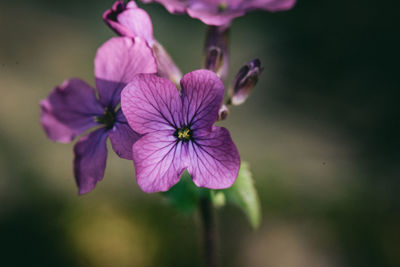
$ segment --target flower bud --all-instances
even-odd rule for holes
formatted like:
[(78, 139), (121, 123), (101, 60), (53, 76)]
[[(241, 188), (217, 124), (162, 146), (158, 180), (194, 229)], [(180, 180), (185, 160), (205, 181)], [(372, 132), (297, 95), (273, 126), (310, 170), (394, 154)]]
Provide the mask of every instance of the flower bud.
[(228, 74), (229, 56), (228, 46), (229, 40), (229, 26), (210, 26), (207, 32), (205, 46), (204, 50), (205, 60), (204, 64), (205, 68), (214, 71), (219, 77), (223, 79)]
[(224, 103), (220, 108), (218, 114), (218, 121), (221, 121), (226, 119), (229, 114), (229, 109)]
[(234, 105), (239, 105), (244, 103), (253, 87), (257, 84), (258, 78), (262, 71), (261, 63), (259, 59), (254, 59), (247, 64), (242, 67), (239, 71), (235, 77), (233, 86), (230, 89), (230, 103)]
[(137, 4), (133, 1), (129, 1), (128, 4), (121, 0), (117, 0), (113, 5), (111, 9), (107, 10), (103, 13), (103, 21), (114, 31), (119, 35), (133, 37), (133, 36), (129, 29), (124, 24), (119, 21), (118, 17), (119, 15), (127, 10), (137, 8)]

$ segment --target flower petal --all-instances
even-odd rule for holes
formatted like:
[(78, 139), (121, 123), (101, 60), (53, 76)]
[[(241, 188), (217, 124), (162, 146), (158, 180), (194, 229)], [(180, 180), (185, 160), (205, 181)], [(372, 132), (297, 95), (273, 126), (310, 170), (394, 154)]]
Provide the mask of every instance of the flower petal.
[(133, 159), (135, 167), (136, 177), (138, 184), (143, 191), (149, 193), (168, 190), (179, 181), (179, 179), (185, 169), (187, 162), (186, 150), (182, 142), (178, 142), (171, 132), (171, 134), (150, 133), (139, 139), (133, 146)]
[(187, 4), (187, 1), (177, 0), (142, 0), (143, 3), (146, 3), (157, 2), (163, 5), (168, 11), (169, 12), (173, 14), (181, 14), (185, 12), (185, 8)]
[(211, 129), (211, 127), (218, 118), (218, 112), (222, 102), (224, 93), (224, 85), (222, 82), (214, 72), (207, 70), (197, 70), (184, 75), (181, 81), (183, 105), (183, 120), (185, 125), (189, 126), (192, 130), (208, 128)]
[(79, 194), (84, 194), (90, 192), (95, 186), (97, 182), (102, 180), (104, 175), (106, 165), (107, 153), (106, 141), (108, 134), (107, 135), (108, 130), (105, 128), (101, 128), (83, 137), (74, 145), (74, 152), (75, 156), (74, 161), (74, 169), (75, 179), (79, 189)]
[(120, 109), (116, 116), (116, 121), (113, 128), (109, 133), (109, 135), (113, 150), (115, 151), (118, 156), (125, 159), (132, 160), (132, 147), (135, 142), (140, 138), (140, 135), (131, 129), (126, 120)]
[(194, 142), (189, 142), (188, 155), (190, 159), (190, 163), (187, 171), (192, 175), (193, 181), (198, 187), (204, 187), (214, 189), (221, 189), (230, 187), (236, 180), (240, 166), (240, 157), (237, 149), (231, 138), (228, 130), (222, 127), (218, 127), (214, 126), (211, 132), (203, 131), (194, 132)]
[(40, 122), (48, 138), (55, 141), (62, 143), (68, 143), (72, 141), (75, 136), (79, 134), (79, 132), (75, 130), (70, 128), (56, 119), (51, 110), (51, 105), (47, 99), (40, 102), (41, 109), (40, 114)]
[(117, 21), (129, 31), (129, 37), (140, 37), (147, 41), (151, 45), (154, 41), (153, 32), (153, 28), (151, 20), (147, 12), (140, 8), (132, 8), (124, 11), (117, 16)]
[(204, 23), (208, 25), (220, 26), (229, 25), (234, 18), (242, 16), (246, 13), (245, 10), (240, 9), (234, 10), (229, 9), (225, 11), (219, 12), (217, 5), (212, 7), (200, 5), (192, 5), (187, 8), (187, 12), (190, 17), (195, 18), (200, 20)]
[(121, 108), (128, 122), (132, 129), (140, 134), (144, 134), (152, 132), (158, 132), (165, 131), (174, 132), (176, 128), (180, 128), (181, 109), (182, 105), (178, 90), (171, 81), (151, 74), (139, 74), (124, 88), (121, 94)]
[(137, 6), (134, 1), (131, 1), (127, 4), (125, 4), (123, 0), (117, 0), (113, 5), (111, 9), (107, 10), (103, 13), (103, 21), (113, 30), (118, 34), (124, 36), (130, 36), (130, 31), (124, 25), (120, 24), (118, 20), (117, 21), (117, 16), (122, 12), (129, 8), (136, 8)]
[(110, 106), (114, 107), (120, 102), (120, 93), (122, 89), (127, 83), (131, 81), (134, 76), (139, 73), (157, 73), (157, 65), (151, 48), (148, 47), (145, 41), (138, 37), (133, 39), (126, 37), (114, 37), (105, 43), (98, 49), (95, 60), (95, 68), (96, 86), (99, 92), (100, 102), (105, 106)]
[(55, 88), (46, 99), (42, 100), (40, 104), (41, 110), (40, 121), (48, 137), (52, 140), (64, 143), (68, 143), (69, 142), (78, 135), (97, 124), (94, 119), (95, 116), (103, 115), (104, 109), (96, 98), (95, 91), (90, 85), (79, 79), (70, 79), (65, 81), (62, 85)]

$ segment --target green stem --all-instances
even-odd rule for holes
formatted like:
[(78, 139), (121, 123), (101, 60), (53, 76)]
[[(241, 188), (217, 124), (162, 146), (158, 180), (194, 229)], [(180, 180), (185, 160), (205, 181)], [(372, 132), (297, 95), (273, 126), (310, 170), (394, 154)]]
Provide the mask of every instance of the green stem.
[(215, 221), (215, 212), (209, 196), (206, 197), (202, 197), (200, 201), (200, 208), (203, 225), (203, 236), (205, 259), (206, 267), (218, 267), (217, 242), (217, 231)]

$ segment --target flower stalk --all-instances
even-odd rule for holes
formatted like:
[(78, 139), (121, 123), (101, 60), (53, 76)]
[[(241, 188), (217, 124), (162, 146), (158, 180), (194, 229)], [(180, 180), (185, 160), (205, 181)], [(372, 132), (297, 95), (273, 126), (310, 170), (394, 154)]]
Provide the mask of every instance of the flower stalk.
[(205, 267), (218, 267), (217, 238), (217, 230), (215, 220), (215, 211), (209, 195), (200, 198), (200, 210), (203, 227), (203, 239), (205, 262)]
[(214, 72), (222, 79), (226, 77), (228, 73), (229, 63), (229, 24), (224, 26), (209, 26), (207, 30), (205, 41), (204, 50), (204, 67)]

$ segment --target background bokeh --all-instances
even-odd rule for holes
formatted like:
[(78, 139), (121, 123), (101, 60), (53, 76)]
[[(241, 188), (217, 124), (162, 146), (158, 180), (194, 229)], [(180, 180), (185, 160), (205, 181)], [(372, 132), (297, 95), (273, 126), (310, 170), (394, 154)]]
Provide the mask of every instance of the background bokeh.
[[(250, 163), (262, 203), (263, 219), (260, 229), (253, 232), (241, 211), (228, 205), (217, 212), (220, 235), (220, 253), (224, 266), (285, 267), (400, 266), (400, 183), (400, 164), (399, 53), (399, 29), (396, 23), (397, 7), (365, 1), (300, 1), (292, 11), (279, 13), (255, 12), (234, 21), (231, 33), (231, 77), (246, 61), (259, 57), (265, 68), (258, 85), (245, 105), (232, 109), (230, 117), (223, 124), (229, 128), (243, 159)], [(46, 97), (53, 87), (69, 77), (79, 77), (93, 84), (93, 60), (97, 47), (114, 35), (102, 22), (101, 13), (112, 5), (113, 0), (20, 1), (0, 1), (0, 266), (203, 266), (198, 215), (181, 214), (167, 203), (161, 195), (141, 193), (135, 182), (132, 164), (110, 153), (105, 177), (92, 193), (78, 197), (72, 173), (72, 144), (64, 145), (48, 141), (39, 124), (39, 100)], [(206, 26), (186, 16), (171, 16), (161, 5), (142, 5), (152, 17), (156, 38), (165, 46), (184, 73), (201, 67), (203, 40)]]

